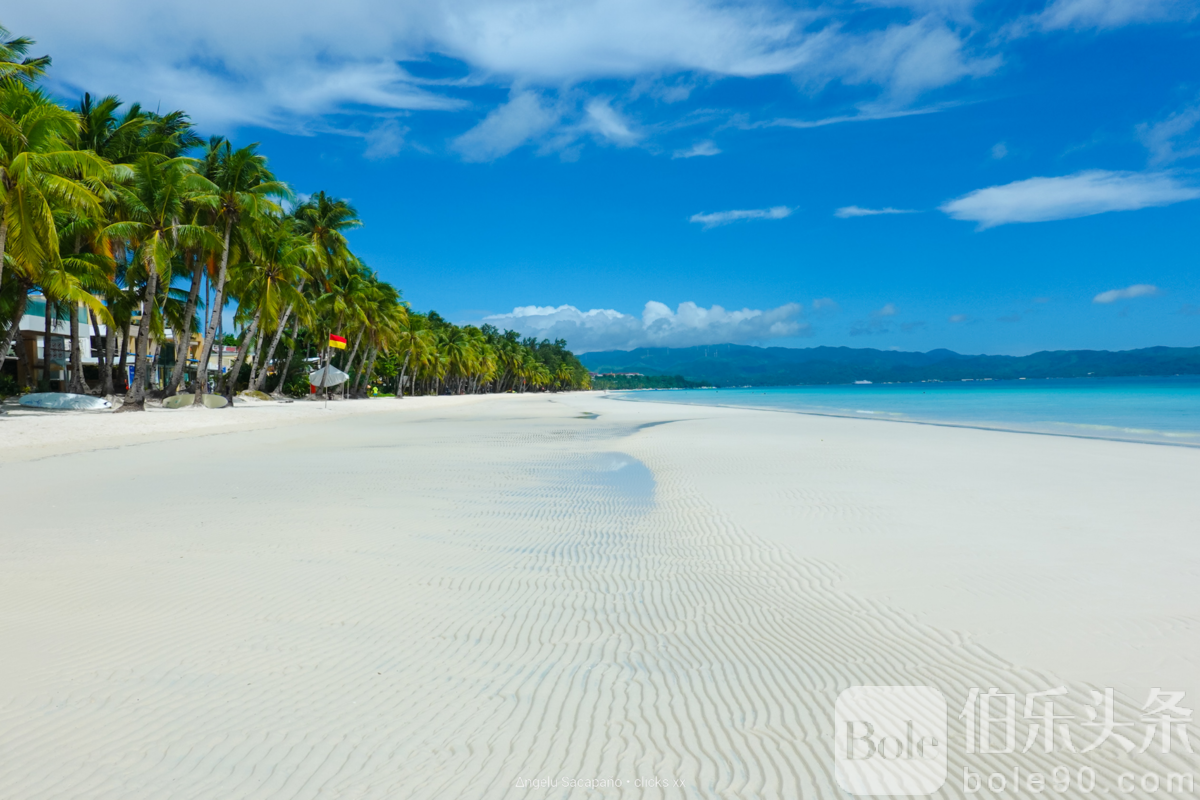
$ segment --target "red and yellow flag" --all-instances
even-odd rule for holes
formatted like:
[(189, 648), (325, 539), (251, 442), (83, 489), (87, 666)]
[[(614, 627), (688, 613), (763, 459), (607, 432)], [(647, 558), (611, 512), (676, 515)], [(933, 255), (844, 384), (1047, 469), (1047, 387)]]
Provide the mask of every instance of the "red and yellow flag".
[(338, 349), (347, 349), (347, 340), (343, 337), (331, 334), (329, 338), (329, 346)]

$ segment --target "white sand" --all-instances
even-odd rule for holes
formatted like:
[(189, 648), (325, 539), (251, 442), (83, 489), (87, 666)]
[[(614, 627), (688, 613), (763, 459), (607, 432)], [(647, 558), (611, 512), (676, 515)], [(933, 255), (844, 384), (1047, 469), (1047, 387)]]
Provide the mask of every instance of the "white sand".
[[(1188, 708), (1200, 697), (1198, 450), (618, 400), (589, 394), (392, 400), (236, 408), (230, 411), (0, 417), (4, 509), (0, 537), (0, 798), (159, 798), (840, 797), (832, 775), (831, 713), (838, 691), (855, 684), (932, 685), (944, 692), (955, 718), (971, 686), (1023, 693), (1067, 685), (1073, 694), (1060, 708), (1080, 715), (1088, 687), (1117, 687), (1125, 714), (1136, 714), (1150, 687), (1189, 690)], [(952, 725), (951, 769), (1092, 767), (1107, 781), (1123, 770), (1196, 770), (1194, 757), (1127, 755), (1108, 745), (1092, 754), (963, 755)], [(519, 777), (672, 778), (683, 788), (514, 789)], [(953, 777), (940, 796), (958, 796)]]

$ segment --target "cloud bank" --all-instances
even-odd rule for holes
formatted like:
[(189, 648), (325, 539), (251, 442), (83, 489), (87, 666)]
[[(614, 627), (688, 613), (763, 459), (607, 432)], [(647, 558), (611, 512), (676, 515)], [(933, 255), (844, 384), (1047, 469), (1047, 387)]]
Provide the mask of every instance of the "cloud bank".
[(794, 210), (786, 206), (778, 206), (766, 209), (736, 210), (708, 213), (698, 213), (689, 218), (689, 222), (703, 224), (705, 229), (741, 221), (756, 220), (776, 220), (783, 219), (791, 215)]
[[(550, 0), (362, 0), (333, 4), (311, 0), (211, 0), (199, 15), (191, 5), (140, 0), (56, 0), (13, 5), (5, 10), (4, 26), (35, 38), (56, 59), (52, 77), (66, 93), (116, 93), (151, 107), (184, 108), (207, 127), (262, 125), (287, 131), (310, 130), (321, 116), (386, 111), (473, 110), (486, 127), (476, 139), (501, 131), (511, 141), (513, 130), (489, 119), (493, 105), (465, 92), (479, 85), (540, 94), (539, 105), (555, 105), (560, 92), (594, 81), (645, 81), (662, 87), (657, 94), (669, 100), (696, 80), (784, 76), (814, 88), (834, 81), (868, 88), (889, 106), (901, 105), (923, 92), (993, 71), (999, 59), (972, 51), (971, 31), (946, 20), (961, 16), (957, 2), (910, 4), (907, 15), (881, 18), (869, 8), (790, 5), (758, 0), (730, 3), (713, 0), (595, 0), (591, 2), (554, 2)], [(636, 130), (585, 99), (575, 124), (589, 124), (603, 136), (637, 138)], [(503, 146), (473, 147), (470, 139), (459, 149), (478, 158)], [(432, 57), (455, 64), (444, 70), (425, 70)]]
[(1142, 173), (1090, 170), (1063, 177), (1038, 177), (975, 191), (941, 205), (939, 209), (954, 219), (977, 222), (979, 230), (1006, 224), (1049, 221), (1083, 217), (1107, 212), (1132, 210), (1167, 205), (1200, 197), (1200, 189), (1183, 183), (1168, 173)]
[(1136, 284), (1125, 288), (1106, 291), (1098, 294), (1093, 299), (1093, 303), (1108, 304), (1121, 300), (1159, 295), (1159, 288), (1150, 284)]
[(571, 305), (517, 307), (510, 313), (485, 317), (483, 322), (538, 338), (565, 339), (571, 349), (577, 352), (612, 350), (628, 350), (640, 347), (684, 347), (708, 344), (743, 343), (810, 335), (809, 325), (802, 321), (802, 305), (789, 303), (773, 309), (729, 311), (718, 305), (706, 309), (691, 302), (681, 303), (674, 312), (663, 303), (651, 301), (646, 303), (640, 318), (610, 309), (593, 309), (585, 312)]

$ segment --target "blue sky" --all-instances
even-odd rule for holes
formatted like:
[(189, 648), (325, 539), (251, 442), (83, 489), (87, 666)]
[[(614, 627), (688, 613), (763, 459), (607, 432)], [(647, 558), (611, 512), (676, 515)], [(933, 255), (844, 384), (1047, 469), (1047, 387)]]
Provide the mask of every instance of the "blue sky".
[(103, 4), (47, 0), (6, 11), (0, 22), (54, 56), (53, 87), (65, 99), (87, 91), (190, 112), (205, 133), (227, 133), (239, 144), (260, 140), (277, 173), (303, 193), (321, 189), (353, 200), (366, 224), (351, 240), (356, 251), (420, 310), (565, 338), (578, 350), (734, 342), (803, 346), (823, 345), (1020, 354), (1042, 349), (1200, 345), (1200, 7), (1181, 0), (1060, 0), (996, 3), (955, 0), (729, 4), (683, 0), (566, 3), (506, 0), (209, 3), (203, 16), (192, 6), (121, 0)]

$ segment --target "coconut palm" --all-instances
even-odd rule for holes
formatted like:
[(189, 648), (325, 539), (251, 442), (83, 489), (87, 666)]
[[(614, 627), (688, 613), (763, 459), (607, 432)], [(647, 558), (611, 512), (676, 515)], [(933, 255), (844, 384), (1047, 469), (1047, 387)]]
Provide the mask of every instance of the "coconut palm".
[[(307, 272), (302, 276), (298, 287), (301, 291), (311, 282), (322, 290), (328, 289), (327, 279), (334, 271), (343, 271), (342, 266), (350, 255), (344, 232), (362, 225), (356, 211), (346, 201), (329, 196), (325, 191), (319, 191), (295, 208), (293, 212), (298, 232), (308, 237), (314, 249), (313, 258), (305, 264)], [(275, 393), (281, 395), (294, 352), (296, 337), (299, 330), (299, 319), (294, 319), (287, 355), (283, 360)], [(289, 307), (285, 311), (272, 339), (267, 355), (268, 362), (273, 359), (284, 328), (294, 309)], [(260, 388), (266, 376), (263, 369), (255, 388)], [(312, 299), (316, 298), (322, 292), (315, 292)]]
[(239, 314), (251, 320), (233, 367), (225, 376), (222, 392), (229, 397), (233, 394), (241, 367), (251, 349), (250, 344), (258, 335), (253, 351), (260, 361), (262, 331), (277, 324), (284, 309), (303, 303), (304, 299), (297, 287), (305, 261), (313, 258), (313, 248), (306, 238), (297, 234), (294, 219), (263, 216), (256, 220), (248, 237), (250, 260), (234, 270), (230, 281), (231, 291), (239, 300)]
[(189, 203), (216, 205), (218, 188), (197, 172), (197, 160), (181, 157), (169, 158), (153, 153), (144, 153), (130, 165), (132, 176), (129, 185), (119, 187), (119, 203), (122, 220), (109, 225), (103, 233), (107, 239), (119, 238), (133, 245), (136, 258), (129, 266), (135, 274), (140, 266), (144, 278), (141, 313), (136, 344), (134, 382), (120, 410), (143, 410), (149, 339), (160, 277), (169, 279), (171, 262), (181, 247), (186, 245), (215, 246), (214, 236), (208, 228), (190, 222), (185, 215)]
[(29, 49), (36, 42), (26, 37), (7, 38), (12, 34), (0, 25), (0, 80), (10, 81), (14, 80), (31, 81), (41, 76), (50, 65), (51, 59), (47, 56), (31, 58), (25, 56)]
[(257, 153), (257, 143), (234, 151), (228, 141), (220, 140), (211, 142), (207, 161), (211, 166), (211, 195), (204, 200), (215, 213), (216, 222), (223, 227), (223, 237), (220, 246), (221, 254), (213, 305), (210, 318), (200, 351), (194, 402), (199, 405), (206, 390), (209, 354), (216, 336), (224, 304), (224, 297), (233, 232), (244, 220), (253, 220), (261, 215), (282, 212), (275, 200), (288, 198), (292, 195), (286, 184), (276, 180), (267, 168), (266, 159)]
[[(91, 153), (74, 150), (68, 142), (79, 126), (75, 115), (55, 104), (42, 93), (11, 79), (0, 84), (0, 282), (7, 262), (28, 275), (61, 257), (55, 211), (79, 210), (89, 214), (99, 214), (99, 199), (93, 191), (108, 173), (108, 165)], [(7, 352), (16, 333), (16, 325), (9, 324), (1, 352)], [(13, 318), (18, 321), (23, 311), (23, 301), (19, 312)]]
[(405, 310), (396, 319), (397, 351), (404, 353), (403, 363), (398, 372), (396, 395), (397, 399), (403, 399), (406, 375), (411, 363), (414, 373), (418, 371), (420, 366), (428, 361), (428, 356), (434, 345), (434, 336), (428, 325), (425, 316)]

